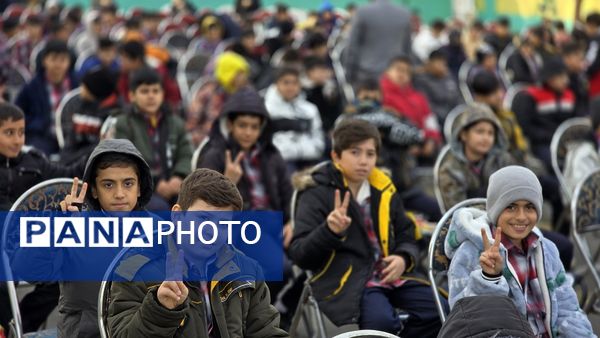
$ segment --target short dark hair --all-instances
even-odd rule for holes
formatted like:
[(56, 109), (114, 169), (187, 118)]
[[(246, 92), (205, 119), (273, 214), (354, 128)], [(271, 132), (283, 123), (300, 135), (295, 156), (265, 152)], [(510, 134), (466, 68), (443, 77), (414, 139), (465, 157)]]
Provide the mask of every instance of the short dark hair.
[(376, 152), (379, 153), (381, 146), (381, 136), (377, 128), (367, 121), (356, 119), (345, 119), (333, 130), (333, 150), (339, 157), (343, 151), (348, 149), (357, 144), (372, 139), (375, 141)]
[(122, 153), (113, 152), (109, 152), (100, 155), (96, 161), (95, 168), (91, 178), (92, 182), (89, 183), (95, 184), (95, 179), (98, 174), (98, 170), (102, 170), (113, 167), (122, 168), (133, 168), (138, 178), (138, 183), (141, 184), (140, 179), (140, 170), (138, 162), (133, 156)]
[(436, 30), (440, 31), (445, 29), (446, 27), (446, 26), (445, 22), (441, 19), (437, 18), (439, 19), (435, 19), (431, 24), (431, 28), (434, 30)]
[(361, 92), (362, 91), (378, 91), (380, 90), (379, 83), (376, 78), (369, 78), (361, 81), (357, 84), (357, 93)]
[(162, 83), (161, 78), (157, 71), (149, 67), (144, 67), (132, 73), (129, 83), (129, 90), (133, 92), (142, 85), (151, 85), (158, 84), (162, 87)]
[(412, 63), (409, 57), (404, 55), (400, 55), (392, 58), (389, 62), (387, 68), (389, 68), (393, 66), (394, 64), (398, 63), (402, 63), (406, 64), (410, 66), (412, 65)]
[(433, 50), (429, 55), (429, 61), (437, 60), (441, 60), (446, 61), (447, 59), (447, 55), (445, 51), (441, 49), (435, 49), (437, 50)]
[(314, 33), (309, 36), (307, 40), (306, 45), (309, 49), (313, 49), (322, 46), (327, 45), (327, 39), (323, 34), (319, 33)]
[(23, 111), (19, 107), (15, 105), (10, 103), (2, 102), (0, 105), (0, 126), (6, 121), (18, 121), (25, 118)]
[(329, 66), (327, 62), (322, 58), (314, 56), (310, 56), (305, 58), (304, 63), (304, 68), (306, 72), (308, 72), (316, 68), (329, 68)]
[(116, 47), (116, 42), (109, 37), (100, 37), (98, 40), (98, 47), (101, 51), (102, 50), (113, 48)]
[(584, 21), (588, 24), (591, 24), (596, 26), (600, 26), (600, 12), (592, 12), (594, 13), (590, 13), (586, 18), (586, 21)]
[(275, 78), (275, 82), (279, 81), (279, 80), (285, 76), (291, 75), (297, 77), (295, 78), (300, 78), (300, 73), (298, 69), (294, 67), (285, 66), (277, 70)]
[(472, 81), (471, 86), (473, 93), (477, 95), (488, 96), (495, 92), (500, 88), (500, 84), (494, 73), (486, 71), (481, 71), (475, 75)]
[(188, 209), (196, 200), (201, 200), (215, 207), (225, 208), (229, 207), (236, 211), (241, 211), (243, 207), (243, 201), (239, 191), (233, 182), (219, 172), (205, 168), (201, 168), (194, 171), (186, 177), (181, 185), (181, 187), (177, 202), (184, 211)]
[(64, 41), (56, 40), (57, 39), (48, 41), (44, 48), (42, 53), (43, 57), (44, 58), (51, 54), (63, 54), (70, 55), (70, 53), (67, 45)]
[(134, 60), (144, 60), (145, 54), (145, 48), (144, 44), (138, 41), (128, 41), (120, 46), (119, 52), (124, 55), (128, 58)]
[(562, 49), (562, 54), (563, 56), (567, 56), (572, 55), (576, 53), (583, 53), (585, 49), (579, 44), (574, 42), (570, 42), (566, 44), (565, 44)]
[(505, 16), (502, 16), (497, 19), (497, 24), (501, 26), (503, 26), (507, 28), (510, 28), (510, 20), (509, 18)]

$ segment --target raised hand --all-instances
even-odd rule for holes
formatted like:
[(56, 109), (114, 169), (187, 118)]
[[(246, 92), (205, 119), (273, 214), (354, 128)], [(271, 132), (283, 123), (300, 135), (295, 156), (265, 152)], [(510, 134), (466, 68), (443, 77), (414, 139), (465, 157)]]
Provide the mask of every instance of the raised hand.
[(351, 218), (347, 216), (347, 212), (350, 201), (350, 194), (348, 191), (345, 193), (343, 201), (341, 202), (340, 191), (336, 189), (335, 194), (334, 210), (328, 215), (327, 220), (327, 224), (331, 231), (339, 235), (343, 234), (350, 225), (351, 223)]
[(229, 150), (226, 150), (225, 163), (225, 170), (224, 175), (228, 178), (235, 184), (237, 184), (241, 178), (243, 174), (243, 170), (241, 166), (241, 160), (243, 159), (244, 153), (240, 152), (232, 162), (231, 153)]
[(59, 203), (62, 211), (78, 212), (83, 204), (84, 203), (87, 190), (87, 183), (83, 182), (81, 190), (78, 195), (77, 193), (79, 186), (79, 179), (75, 176), (72, 186), (70, 194), (65, 196), (65, 199)]
[(494, 243), (492, 244), (489, 242), (484, 228), (481, 229), (481, 234), (483, 242), (483, 247), (484, 251), (480, 254), (480, 265), (483, 271), (488, 275), (495, 276), (500, 275), (503, 269), (503, 264), (504, 264), (502, 256), (500, 254), (499, 248), (501, 240), (502, 232), (501, 228), (497, 227), (495, 234)]
[(170, 252), (167, 253), (166, 258), (166, 279), (160, 286), (157, 292), (158, 301), (166, 308), (170, 310), (174, 309), (184, 303), (188, 296), (189, 291), (183, 282), (183, 271), (185, 262), (183, 250), (179, 250), (176, 257)]

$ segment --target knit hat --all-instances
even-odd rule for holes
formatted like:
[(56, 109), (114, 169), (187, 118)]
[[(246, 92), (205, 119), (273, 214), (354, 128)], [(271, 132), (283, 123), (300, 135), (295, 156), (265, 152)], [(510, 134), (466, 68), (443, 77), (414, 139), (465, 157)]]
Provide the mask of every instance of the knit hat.
[(497, 171), (490, 176), (487, 192), (487, 199), (486, 208), (490, 221), (496, 224), (499, 216), (505, 208), (515, 201), (524, 200), (531, 202), (536, 207), (539, 222), (542, 216), (542, 209), (543, 201), (541, 184), (535, 174), (529, 169), (519, 166), (507, 166)]
[(557, 57), (553, 57), (544, 62), (540, 75), (540, 79), (543, 84), (555, 76), (567, 73), (567, 69), (564, 63), (561, 59)]
[(241, 56), (235, 53), (231, 52), (225, 52), (218, 57), (215, 64), (215, 77), (217, 80), (226, 91), (230, 93), (234, 91), (233, 82), (236, 76), (241, 72), (248, 73), (250, 69), (248, 64), (245, 59)]
[(111, 72), (110, 70), (100, 67), (95, 67), (84, 75), (82, 79), (82, 83), (87, 89), (98, 101), (102, 101), (108, 97), (115, 92), (116, 86), (115, 76)]

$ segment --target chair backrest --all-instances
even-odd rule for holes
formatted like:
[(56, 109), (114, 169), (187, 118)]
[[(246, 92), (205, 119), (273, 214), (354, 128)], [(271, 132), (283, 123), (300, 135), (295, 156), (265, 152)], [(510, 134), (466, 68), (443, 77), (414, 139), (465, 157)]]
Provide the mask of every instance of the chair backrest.
[(336, 80), (341, 89), (345, 99), (345, 102), (349, 103), (354, 101), (355, 97), (355, 93), (350, 83), (348, 83), (346, 74), (345, 69), (342, 64), (343, 55), (345, 50), (348, 43), (347, 40), (340, 40), (334, 47), (330, 53), (333, 65), (333, 68)]
[[(55, 210), (59, 210), (59, 204), (71, 190), (73, 179), (69, 178), (57, 178), (42, 182), (34, 186), (21, 195), (13, 204), (9, 211), (34, 211)], [(12, 270), (8, 252), (18, 241), (18, 230), (9, 228), (8, 224), (13, 223), (8, 218), (3, 226), (2, 236), (0, 239), (0, 253), (3, 264), (4, 274), (7, 278), (7, 284), (9, 300), (14, 321), (13, 329), (17, 338), (23, 337), (22, 321), (19, 306), (19, 300), (16, 291), (16, 287), (15, 283), (12, 279)]]
[(6, 85), (10, 100), (13, 102), (15, 101), (18, 94), (21, 90), (24, 85), (31, 79), (31, 75), (28, 69), (24, 66), (20, 64), (12, 64), (7, 70), (7, 80)]
[(452, 134), (454, 123), (459, 115), (464, 111), (466, 110), (469, 105), (467, 104), (460, 104), (452, 109), (448, 114), (445, 119), (443, 127), (443, 132), (446, 143), (449, 143), (452, 136)]
[(515, 45), (509, 43), (501, 53), (498, 59), (498, 67), (501, 79), (504, 83), (505, 87), (509, 87), (512, 83), (512, 79), (507, 69), (508, 59), (515, 53), (517, 49)]
[(464, 101), (468, 103), (473, 102), (473, 96), (468, 82), (469, 78), (469, 75), (473, 69), (474, 65), (468, 61), (464, 61), (461, 65), (459, 69), (458, 76), (458, 82), (460, 91), (463, 97)]
[(445, 212), (446, 208), (444, 203), (443, 196), (440, 186), (439, 181), (439, 173), (442, 165), (447, 158), (450, 151), (450, 144), (446, 144), (440, 151), (436, 159), (433, 170), (433, 175), (434, 193), (439, 207), (442, 212)]
[(565, 200), (570, 200), (571, 194), (564, 177), (563, 171), (568, 150), (568, 146), (574, 142), (579, 142), (585, 140), (588, 135), (592, 132), (591, 121), (586, 118), (572, 118), (561, 123), (553, 135), (550, 146), (551, 159), (553, 170), (559, 181)]
[(210, 60), (210, 56), (205, 54), (196, 53), (193, 51), (188, 51), (182, 55), (177, 68), (177, 82), (184, 98), (184, 99), (191, 100), (189, 96), (193, 84), (202, 77), (206, 66)]
[(192, 171), (196, 170), (198, 167), (198, 163), (203, 150), (210, 140), (210, 137), (206, 136), (202, 141), (193, 153), (191, 161), (191, 165)]
[[(600, 249), (597, 244), (597, 234), (600, 230), (600, 167), (590, 173), (578, 183), (574, 191), (571, 203), (572, 233), (576, 246), (580, 252), (583, 259), (595, 285), (594, 292), (589, 292), (587, 297), (583, 302), (583, 310), (588, 313), (594, 306), (594, 302), (598, 301), (597, 297), (600, 292), (600, 274), (597, 268), (597, 264), (600, 253)], [(593, 232), (596, 236), (593, 238), (591, 243), (588, 243), (586, 235)]]
[(159, 45), (167, 49), (171, 55), (174, 59), (179, 59), (186, 53), (190, 40), (184, 32), (178, 31), (168, 31), (160, 38)]
[(437, 224), (432, 234), (429, 245), (427, 258), (428, 266), (427, 268), (429, 280), (434, 294), (434, 298), (442, 324), (445, 320), (446, 316), (437, 287), (440, 283), (440, 276), (445, 279), (445, 272), (448, 270), (450, 262), (445, 254), (444, 245), (445, 239), (455, 211), (464, 207), (473, 207), (485, 209), (486, 198), (474, 198), (463, 201), (457, 204), (444, 213), (444, 214)]
[(74, 67), (75, 71), (78, 73), (80, 72), (82, 67), (86, 60), (95, 55), (95, 50), (91, 49), (86, 49), (81, 52), (77, 57)]
[(98, 310), (98, 322), (100, 333), (100, 338), (108, 338), (110, 335), (108, 329), (108, 309), (110, 302), (110, 291), (112, 283), (112, 275), (119, 263), (122, 259), (127, 253), (130, 248), (123, 248), (115, 257), (107, 269), (103, 278), (99, 291), (97, 308)]
[(72, 122), (73, 114), (79, 111), (81, 105), (80, 88), (78, 87), (68, 92), (62, 99), (55, 113), (55, 131), (58, 144), (61, 149), (64, 147), (66, 135), (72, 131)]
[(516, 83), (511, 85), (506, 88), (508, 88), (505, 94), (503, 101), (503, 105), (504, 109), (508, 110), (512, 110), (513, 102), (517, 94), (527, 88), (528, 84), (524, 83), (519, 82), (521, 83)]
[(396, 338), (400, 338), (397, 336), (386, 332), (375, 330), (355, 330), (357, 331), (353, 331), (340, 334), (333, 337), (334, 338), (343, 338), (364, 337), (373, 337)]

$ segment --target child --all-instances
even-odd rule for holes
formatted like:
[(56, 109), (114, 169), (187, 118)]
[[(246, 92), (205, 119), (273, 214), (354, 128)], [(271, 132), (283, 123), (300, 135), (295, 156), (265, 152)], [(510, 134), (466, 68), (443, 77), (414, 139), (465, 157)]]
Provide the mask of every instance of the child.
[(445, 243), (445, 253), (451, 260), (448, 274), (450, 291), (450, 304), (452, 308), (458, 299), (482, 295), (502, 295), (511, 297), (521, 314), (525, 315), (536, 337), (595, 337), (589, 320), (579, 307), (575, 291), (565, 276), (565, 270), (559, 258), (559, 253), (555, 245), (545, 237), (536, 226), (541, 219), (543, 201), (541, 185), (532, 171), (523, 167), (511, 166), (499, 170), (490, 177), (487, 193), (486, 211), (470, 208), (459, 209), (454, 214)]
[[(270, 305), (270, 293), (265, 283), (258, 281), (238, 282), (227, 267), (232, 267), (241, 262), (250, 264), (249, 259), (237, 252), (232, 252), (229, 245), (207, 247), (207, 251), (199, 252), (198, 246), (181, 246), (178, 253), (174, 252), (179, 260), (177, 266), (181, 269), (195, 265), (203, 266), (218, 253), (230, 252), (233, 258), (217, 273), (232, 281), (213, 281), (209, 283), (197, 281), (181, 282), (182, 271), (175, 272), (178, 278), (160, 283), (122, 282), (112, 284), (109, 311), (108, 326), (112, 337), (152, 336), (161, 337), (289, 337), (279, 326), (279, 315), (276, 309)], [(198, 169), (189, 175), (183, 182), (177, 203), (173, 206), (172, 211), (184, 213), (188, 211), (238, 211), (242, 209), (242, 199), (234, 184), (224, 176), (210, 169)], [(167, 261), (162, 255), (156, 260), (145, 261), (137, 267), (131, 267), (132, 275), (142, 274), (147, 270), (166, 265)]]
[[(84, 183), (78, 194), (78, 178), (74, 180), (72, 191), (60, 204), (63, 211), (79, 211), (76, 203), (85, 205), (87, 211), (121, 211), (126, 212), (143, 210), (152, 195), (152, 180), (149, 167), (133, 144), (127, 140), (103, 140), (93, 151), (88, 160), (83, 177)], [(58, 337), (100, 337), (97, 319), (97, 302), (100, 282), (60, 282), (60, 294), (58, 328)], [(29, 275), (31, 270), (37, 271), (44, 281), (51, 276), (61, 275), (62, 269), (73, 269), (85, 267), (89, 262), (90, 257), (84, 257), (81, 251), (68, 251), (62, 250), (49, 254), (45, 251), (18, 251), (14, 258), (17, 275), (21, 269), (27, 269), (24, 273)], [(104, 261), (110, 261), (110, 257), (116, 255), (117, 251), (107, 254)], [(57, 265), (59, 253), (63, 257)], [(19, 260), (30, 264), (18, 264)], [(32, 255), (38, 255), (33, 260)]]
[(441, 166), (439, 174), (439, 187), (442, 193), (445, 208), (447, 209), (464, 200), (470, 198), (484, 196), (488, 178), (495, 171), (507, 165), (515, 164), (514, 160), (506, 150), (507, 144), (506, 137), (498, 120), (489, 108), (481, 105), (475, 105), (469, 107), (459, 115), (454, 123), (453, 134), (449, 142), (450, 146), (450, 151)]
[(298, 70), (294, 68), (283, 68), (277, 72), (275, 83), (268, 88), (265, 97), (265, 104), (273, 121), (274, 136), (273, 140), (283, 157), (289, 164), (291, 168), (302, 168), (308, 165), (315, 164), (321, 159), (325, 145), (321, 119), (317, 107), (301, 96), (300, 75)]
[(375, 167), (381, 144), (379, 131), (366, 121), (348, 120), (340, 123), (333, 132), (332, 161), (298, 179), (300, 193), (295, 218), (295, 228), (289, 251), (290, 256), (297, 265), (314, 273), (312, 281), (313, 292), (323, 313), (336, 325), (359, 324), (362, 329), (375, 329), (397, 334), (402, 324), (394, 312), (398, 306), (410, 314), (401, 335), (408, 337), (436, 337), (441, 325), (435, 307), (430, 287), (407, 276), (415, 268), (418, 253), (413, 222), (406, 217), (402, 203), (390, 178)]
[(183, 178), (190, 172), (192, 151), (186, 135), (183, 120), (170, 112), (163, 104), (164, 92), (159, 74), (155, 70), (148, 68), (143, 68), (133, 74), (129, 86), (130, 90), (129, 94), (132, 104), (126, 108), (124, 113), (119, 115), (115, 124), (115, 138), (125, 138), (131, 140), (150, 166), (155, 185), (155, 192), (148, 206), (148, 210), (169, 210), (171, 205), (178, 193)]
[(312, 56), (305, 58), (304, 65), (306, 76), (306, 82), (303, 86), (303, 90), (306, 95), (306, 100), (317, 106), (325, 133), (329, 134), (333, 127), (335, 122), (342, 110), (342, 101), (341, 94), (337, 86), (333, 77), (333, 71), (325, 59)]
[(74, 74), (70, 71), (71, 59), (69, 50), (66, 43), (57, 40), (47, 41), (42, 53), (42, 63), (43, 67), (39, 68), (34, 78), (24, 86), (18, 95), (15, 102), (25, 113), (27, 120), (26, 134), (29, 144), (39, 149), (48, 155), (56, 153), (58, 149), (58, 145), (54, 131), (54, 124), (55, 114), (61, 100), (67, 93), (78, 85)]
[(380, 81), (381, 90), (383, 95), (383, 105), (394, 109), (398, 115), (404, 117), (420, 129), (424, 131), (426, 140), (421, 150), (421, 155), (425, 157), (430, 157), (435, 153), (436, 147), (441, 141), (441, 135), (438, 122), (436, 117), (430, 109), (429, 105), (425, 96), (420, 92), (414, 89), (411, 83), (411, 63), (409, 59), (405, 57), (397, 57), (391, 60), (385, 72)]

